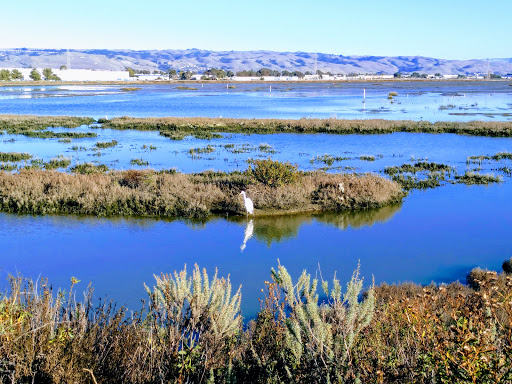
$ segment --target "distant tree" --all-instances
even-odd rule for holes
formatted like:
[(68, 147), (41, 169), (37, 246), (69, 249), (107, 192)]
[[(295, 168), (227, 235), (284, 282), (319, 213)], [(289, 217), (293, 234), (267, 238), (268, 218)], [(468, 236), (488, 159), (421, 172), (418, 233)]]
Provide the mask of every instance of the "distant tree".
[(321, 70), (317, 70), (316, 73), (319, 77), (319, 79), (323, 79), (323, 72)]
[(177, 71), (174, 69), (169, 68), (167, 71), (167, 74), (169, 78), (169, 80), (175, 78), (177, 75)]
[(44, 80), (50, 80), (53, 76), (53, 72), (51, 68), (44, 68), (42, 72), (42, 74), (44, 78)]
[(397, 72), (393, 74), (394, 78), (400, 78), (402, 77), (402, 73), (401, 72)]
[(223, 70), (214, 68), (208, 69), (210, 70), (205, 71), (205, 75), (209, 78), (214, 80), (217, 79), (222, 79), (226, 77), (226, 72)]
[(466, 76), (464, 75), (460, 75), (460, 73), (457, 77), (457, 78), (462, 79), (466, 78)]
[(438, 77), (442, 77), (442, 74), (441, 73), (437, 73), (433, 76)]
[(420, 78), (421, 76), (419, 72), (414, 72), (409, 76), (415, 78)]
[(17, 69), (13, 69), (11, 72), (11, 78), (14, 80), (23, 80), (24, 78), (23, 74), (19, 71)]
[(226, 77), (234, 77), (234, 73), (230, 70), (229, 69), (226, 73)]
[(281, 76), (285, 77), (289, 77), (292, 76), (292, 73), (286, 70), (285, 70), (281, 72)]
[(305, 74), (306, 75), (312, 75), (314, 74), (310, 71), (306, 71)]
[(135, 77), (135, 72), (132, 68), (128, 67), (124, 68), (129, 72), (129, 77)]
[(63, 70), (67, 70), (68, 69), (66, 65), (61, 65), (60, 70), (62, 71)]
[(30, 73), (29, 77), (34, 81), (40, 81), (41, 79), (41, 75), (34, 67)]
[(490, 74), (490, 79), (500, 79), (503, 77), (499, 74), (492, 73), (494, 74)]
[(257, 76), (261, 76), (263, 77), (267, 76), (271, 76), (272, 72), (272, 70), (268, 68), (261, 68), (256, 72), (257, 74)]
[(424, 73), (422, 75), (421, 73), (421, 78), (428, 78), (428, 74)]
[(179, 75), (179, 79), (182, 80), (189, 80), (191, 78), (192, 74), (190, 71), (180, 71)]
[(294, 76), (297, 76), (299, 78), (304, 78), (305, 75), (303, 75), (305, 74), (299, 71), (295, 71), (291, 74)]
[(256, 77), (257, 75), (255, 71), (251, 70), (244, 70), (236, 73), (237, 76), (244, 77)]
[(49, 81), (59, 81), (62, 79), (55, 74), (54, 74), (51, 68), (44, 68), (42, 72), (44, 77), (44, 80)]
[(9, 81), (11, 78), (11, 74), (9, 70), (3, 69), (1, 70), (0, 71), (0, 81)]

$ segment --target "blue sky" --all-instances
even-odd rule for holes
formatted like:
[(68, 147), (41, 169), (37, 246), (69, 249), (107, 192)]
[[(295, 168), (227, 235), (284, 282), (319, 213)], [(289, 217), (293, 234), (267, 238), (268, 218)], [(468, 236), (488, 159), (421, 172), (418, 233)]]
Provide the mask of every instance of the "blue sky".
[(367, 1), (323, 0), (311, 1), (263, 0), (248, 2), (226, 0), (178, 2), (170, 0), (137, 1), (99, 0), (71, 1), (52, 0), (44, 1), (26, 0), (22, 2), (7, 1), (2, 4), (2, 20), (0, 24), (0, 48), (26, 47), (31, 48), (78, 48), (169, 49), (199, 48), (213, 50), (258, 50), (321, 52), (346, 55), (416, 55), (452, 59), (512, 57), (510, 38), (512, 34), (512, 1), (508, 0), (425, 0)]

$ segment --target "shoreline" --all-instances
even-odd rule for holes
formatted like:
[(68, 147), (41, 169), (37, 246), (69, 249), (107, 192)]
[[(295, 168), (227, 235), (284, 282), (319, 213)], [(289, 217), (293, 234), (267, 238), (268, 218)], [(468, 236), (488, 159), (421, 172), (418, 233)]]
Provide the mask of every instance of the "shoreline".
[(168, 85), (191, 84), (291, 84), (321, 84), (368, 83), (391, 83), (395, 82), (412, 83), (429, 83), (427, 82), (440, 83), (447, 82), (451, 83), (486, 82), (491, 82), (495, 83), (502, 82), (512, 84), (512, 79), (424, 79), (395, 78), (391, 79), (362, 79), (332, 80), (298, 80), (289, 81), (285, 80), (279, 81), (274, 80), (270, 81), (260, 80), (235, 81), (231, 80), (143, 80), (119, 81), (30, 81), (26, 80), (20, 81), (4, 81), (0, 82), (0, 87), (25, 86), (29, 86), (33, 85), (40, 86), (77, 85), (121, 85), (125, 86), (136, 85)]

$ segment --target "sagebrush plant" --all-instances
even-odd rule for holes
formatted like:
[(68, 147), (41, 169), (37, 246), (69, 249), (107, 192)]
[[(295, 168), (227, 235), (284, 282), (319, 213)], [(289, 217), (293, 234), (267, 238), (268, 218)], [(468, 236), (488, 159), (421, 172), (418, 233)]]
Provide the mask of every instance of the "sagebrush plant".
[(258, 160), (252, 159), (249, 160), (249, 166), (246, 172), (252, 182), (260, 183), (272, 187), (278, 187), (287, 184), (292, 184), (298, 179), (298, 166), (287, 162), (282, 162), (268, 158), (269, 159), (262, 159)]
[(150, 319), (154, 322), (156, 328), (162, 331), (161, 338), (168, 339), (166, 344), (171, 348), (167, 352), (174, 358), (178, 357), (176, 364), (180, 381), (193, 382), (202, 377), (208, 372), (214, 378), (214, 369), (222, 368), (231, 357), (228, 348), (231, 342), (241, 330), (242, 320), (240, 311), (241, 297), (241, 286), (233, 295), (230, 278), (217, 278), (217, 269), (211, 281), (205, 269), (201, 272), (196, 264), (191, 276), (187, 274), (186, 266), (182, 271), (169, 274), (155, 275), (156, 285), (152, 290), (145, 285), (146, 290), (150, 297), (151, 307)]
[(343, 381), (346, 369), (350, 362), (354, 344), (361, 335), (361, 331), (369, 325), (372, 319), (375, 306), (374, 285), (366, 291), (366, 298), (359, 302), (359, 297), (362, 291), (363, 280), (359, 278), (360, 266), (355, 270), (344, 295), (338, 279), (334, 276), (331, 291), (327, 281), (322, 280), (321, 285), (327, 300), (320, 304), (317, 292), (318, 280), (312, 279), (304, 270), (294, 286), (291, 277), (284, 266), (280, 265), (277, 270), (272, 269), (272, 280), (283, 290), (286, 306), (280, 306), (281, 316), (285, 320), (286, 328), (286, 345), (293, 357), (293, 364), (289, 369), (291, 379), (294, 367), (305, 366), (317, 371), (317, 377), (334, 378), (338, 381)]

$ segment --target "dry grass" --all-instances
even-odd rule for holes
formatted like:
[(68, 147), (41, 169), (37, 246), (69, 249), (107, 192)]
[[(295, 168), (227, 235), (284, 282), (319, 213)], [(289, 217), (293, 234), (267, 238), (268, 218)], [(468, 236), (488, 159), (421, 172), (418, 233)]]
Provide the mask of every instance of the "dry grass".
[(150, 170), (137, 170), (121, 171), (104, 174), (73, 174), (36, 170), (23, 170), (15, 174), (0, 172), (0, 209), (7, 212), (34, 214), (64, 213), (109, 216), (122, 215), (168, 217), (205, 217), (213, 213), (244, 213), (243, 202), (238, 193), (244, 188), (255, 203), (255, 215), (295, 212), (318, 211), (339, 211), (380, 207), (401, 200), (404, 195), (396, 183), (375, 175), (352, 176), (339, 174), (328, 174), (319, 172), (300, 174), (296, 182), (274, 188), (258, 183), (251, 183), (250, 178), (240, 172), (226, 173), (205, 172), (191, 175), (172, 172), (157, 172)]

